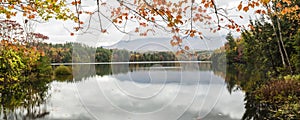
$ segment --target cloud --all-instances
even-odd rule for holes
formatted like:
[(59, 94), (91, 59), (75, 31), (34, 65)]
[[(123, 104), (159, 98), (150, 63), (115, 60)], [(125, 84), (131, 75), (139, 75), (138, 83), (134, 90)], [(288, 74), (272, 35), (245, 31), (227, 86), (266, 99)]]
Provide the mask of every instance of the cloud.
[[(120, 32), (107, 20), (103, 20), (102, 23), (109, 33), (110, 34), (102, 34), (100, 31), (99, 22), (97, 19), (98, 15), (94, 15), (93, 19), (91, 23), (91, 30), (87, 31), (95, 35), (85, 34), (87, 35), (71, 36), (70, 37), (70, 32), (72, 32), (75, 25), (73, 22), (69, 21), (50, 20), (49, 22), (45, 23), (37, 23), (37, 25), (35, 31), (46, 35), (50, 37), (50, 39), (48, 42), (56, 43), (75, 42), (73, 41), (81, 42), (85, 43), (89, 45), (93, 45), (97, 44), (99, 46), (107, 46), (112, 45), (122, 40), (125, 40), (129, 37), (124, 34)], [(228, 16), (230, 16), (238, 23), (242, 25), (246, 25), (249, 23), (250, 15), (253, 19), (254, 18), (253, 14), (253, 10), (251, 10), (247, 12), (240, 12), (234, 7), (239, 4), (240, 0), (232, 0), (228, 1), (224, 0), (217, 0), (217, 5), (221, 7), (226, 9), (228, 13)], [(82, 3), (84, 4), (82, 5), (85, 10), (92, 11), (96, 9), (95, 0), (88, 0)], [(218, 34), (223, 35), (227, 34), (229, 31), (224, 29), (220, 31), (219, 30)], [(133, 24), (127, 26), (127, 31), (130, 31), (134, 28), (129, 26), (134, 26), (134, 24)], [(82, 21), (83, 19), (86, 23), (88, 20), (88, 16), (83, 16)], [(104, 14), (109, 15), (111, 11), (106, 11), (103, 7)], [(213, 33), (205, 32), (205, 29), (204, 31), (206, 36), (211, 36), (209, 35)], [(134, 35), (130, 37), (132, 38), (130, 39), (136, 39), (135, 36), (137, 36), (138, 35)], [(17, 17), (18, 19), (17, 20), (22, 22), (22, 21), (21, 17)], [(244, 16), (244, 19), (240, 19), (239, 16), (240, 15)], [(113, 4), (117, 3), (109, 1)], [(240, 34), (236, 32), (232, 34)], [(165, 35), (160, 35), (163, 36), (167, 36)]]

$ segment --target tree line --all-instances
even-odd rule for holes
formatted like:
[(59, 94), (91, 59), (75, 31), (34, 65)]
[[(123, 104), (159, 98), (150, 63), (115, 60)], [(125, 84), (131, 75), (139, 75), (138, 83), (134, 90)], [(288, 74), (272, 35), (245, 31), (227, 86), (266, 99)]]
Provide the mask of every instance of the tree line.
[[(109, 49), (101, 47), (92, 47), (88, 46), (78, 43), (53, 44), (52, 44), (50, 43), (40, 43), (38, 48), (45, 52), (45, 56), (49, 57), (51, 63), (69, 63), (78, 61), (97, 62), (129, 62), (152, 61), (170, 61), (187, 60), (191, 60), (206, 61), (210, 60), (210, 57), (212, 52), (208, 51), (197, 51), (197, 56), (189, 57), (191, 56), (183, 55), (176, 55), (174, 52), (170, 51), (154, 51), (138, 52), (121, 49)], [(80, 60), (82, 59), (86, 59), (87, 58), (91, 58), (88, 60)], [(85, 53), (80, 53), (80, 54), (77, 52), (83, 52), (81, 51), (85, 51)], [(81, 57), (79, 56), (84, 56), (86, 55), (89, 57)], [(90, 60), (93, 59), (95, 60)]]

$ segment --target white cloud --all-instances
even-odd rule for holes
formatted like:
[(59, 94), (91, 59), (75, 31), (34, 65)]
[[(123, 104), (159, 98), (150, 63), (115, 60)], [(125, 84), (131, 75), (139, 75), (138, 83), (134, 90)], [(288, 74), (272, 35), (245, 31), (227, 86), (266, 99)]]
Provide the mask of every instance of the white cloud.
[[(91, 27), (98, 30), (91, 30), (89, 31), (96, 35), (95, 36), (91, 36), (85, 35), (77, 37), (75, 36), (70, 36), (70, 31), (73, 31), (74, 23), (70, 21), (66, 21), (50, 20), (49, 22), (45, 23), (37, 23), (37, 25), (35, 31), (46, 35), (50, 37), (50, 38), (49, 42), (58, 43), (71, 42), (76, 41), (83, 42), (89, 44), (101, 46), (103, 45), (107, 46), (108, 45), (112, 45), (116, 43), (122, 39), (127, 39), (127, 38), (123, 36), (126, 35), (120, 32), (112, 25), (110, 25), (110, 22), (106, 20), (102, 21), (103, 26), (107, 26), (107, 27), (109, 34), (103, 34), (99, 32), (99, 21), (96, 20), (97, 16), (95, 16)], [(250, 15), (254, 18), (252, 12), (253, 14), (253, 9), (248, 12), (241, 12), (237, 11), (236, 6), (239, 4), (240, 0), (229, 0), (231, 1), (223, 0), (218, 0), (217, 5), (228, 10), (228, 16), (232, 16), (233, 20), (234, 18), (238, 24), (248, 24)], [(82, 5), (85, 10), (92, 11), (96, 9), (95, 0), (86, 0), (88, 1), (84, 1)], [(230, 31), (226, 30), (222, 30), (218, 32), (220, 33), (219, 34), (223, 35), (228, 33)], [(18, 21), (22, 22), (24, 20), (20, 17), (16, 17)], [(82, 20), (88, 20), (88, 16), (84, 16), (83, 15)], [(134, 27), (129, 27), (134, 25), (135, 24), (130, 24), (127, 30), (128, 31)], [(242, 15), (245, 19), (240, 19), (238, 15)], [(110, 11), (105, 11), (104, 14), (110, 14)], [(117, 4), (113, 2), (112, 2), (112, 4)], [(97, 39), (95, 40), (90, 40), (92, 39)], [(134, 37), (132, 36), (131, 40)], [(237, 34), (239, 33), (235, 33), (233, 34)], [(80, 39), (85, 38), (82, 40)], [(209, 34), (211, 33), (206, 33)]]

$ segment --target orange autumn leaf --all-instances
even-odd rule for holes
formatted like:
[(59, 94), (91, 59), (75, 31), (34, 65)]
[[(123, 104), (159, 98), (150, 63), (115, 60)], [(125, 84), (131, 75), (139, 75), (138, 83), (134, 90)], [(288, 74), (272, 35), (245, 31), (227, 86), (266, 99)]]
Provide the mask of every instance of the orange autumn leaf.
[(136, 27), (135, 31), (136, 33), (139, 32), (139, 28)]
[(108, 31), (106, 29), (102, 29), (101, 31), (102, 33), (106, 33)]
[(282, 6), (280, 2), (279, 1), (276, 5), (276, 7), (281, 8)]
[(247, 12), (249, 9), (249, 7), (247, 6), (243, 8), (243, 11)]
[(113, 23), (117, 23), (119, 21), (117, 19), (113, 19)]
[(207, 3), (203, 6), (206, 8), (210, 7), (209, 6), (209, 4)]
[(153, 17), (151, 17), (151, 21), (155, 21), (155, 18)]
[(195, 35), (195, 33), (193, 31), (190, 35), (190, 37), (194, 37)]
[(283, 2), (288, 4), (289, 6), (291, 4), (291, 0), (282, 0)]
[(257, 10), (254, 12), (260, 14), (261, 12), (261, 10)]
[(240, 2), (240, 5), (239, 3), (238, 7), (239, 12), (242, 8), (242, 2)]
[(45, 56), (45, 53), (43, 52), (41, 52), (41, 56)]
[(74, 1), (70, 3), (73, 5), (76, 5), (76, 2)]
[(145, 23), (140, 23), (140, 26), (145, 27), (148, 25)]
[(259, 2), (255, 2), (255, 5), (258, 6), (260, 5)]
[(175, 26), (173, 25), (175, 24), (171, 22), (166, 26), (171, 27)]
[(180, 15), (176, 16), (176, 19), (182, 19), (182, 17), (183, 16)]
[(259, 1), (265, 5), (269, 3), (271, 1), (269, 0), (261, 0)]
[(187, 46), (184, 47), (185, 50), (189, 50), (190, 48)]

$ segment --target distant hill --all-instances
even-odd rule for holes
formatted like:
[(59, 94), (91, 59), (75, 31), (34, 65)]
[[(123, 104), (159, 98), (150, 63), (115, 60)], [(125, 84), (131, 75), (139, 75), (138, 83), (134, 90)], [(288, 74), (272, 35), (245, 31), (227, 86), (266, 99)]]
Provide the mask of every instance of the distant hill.
[[(178, 46), (172, 47), (170, 43), (171, 38), (148, 38), (144, 39), (138, 39), (134, 40), (126, 41), (123, 40), (111, 46), (103, 46), (104, 48), (113, 49), (117, 48), (120, 49), (125, 49), (131, 51), (137, 51), (141, 52), (142, 51), (174, 51), (178, 49)], [(191, 50), (201, 51), (204, 50), (213, 50), (223, 46), (225, 37), (220, 37), (222, 38), (221, 40), (219, 36), (218, 38), (211, 38), (211, 40), (203, 40), (196, 38), (189, 38), (185, 40), (183, 40), (183, 45), (187, 45), (190, 46)]]

